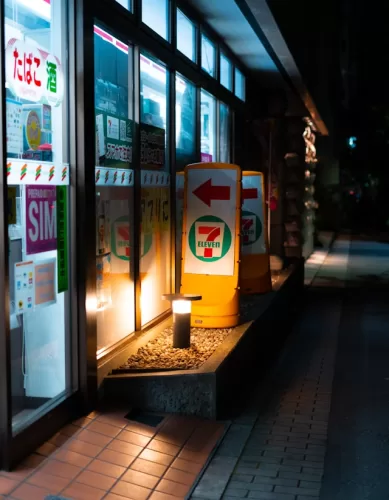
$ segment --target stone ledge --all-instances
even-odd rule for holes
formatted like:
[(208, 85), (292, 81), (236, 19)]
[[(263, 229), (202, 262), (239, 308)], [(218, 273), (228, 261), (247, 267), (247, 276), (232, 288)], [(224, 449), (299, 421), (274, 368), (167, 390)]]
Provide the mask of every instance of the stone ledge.
[(120, 401), (144, 410), (202, 416), (208, 418), (220, 418), (236, 404), (250, 386), (251, 382), (258, 379), (265, 370), (269, 360), (279, 348), (289, 331), (293, 315), (299, 308), (304, 286), (304, 264), (302, 259), (281, 274), (271, 293), (253, 298), (253, 306), (243, 317), (244, 323), (235, 328), (226, 339), (200, 368), (189, 370), (114, 374), (106, 376), (103, 387), (105, 401)]

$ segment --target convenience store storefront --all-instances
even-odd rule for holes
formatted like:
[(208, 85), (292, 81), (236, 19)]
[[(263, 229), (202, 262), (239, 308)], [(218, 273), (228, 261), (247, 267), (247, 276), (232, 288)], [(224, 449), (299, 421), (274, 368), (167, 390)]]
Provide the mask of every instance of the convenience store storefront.
[(2, 151), (0, 164), (3, 186), (0, 195), (4, 216), (1, 220), (0, 279), (4, 284), (0, 296), (0, 448), (0, 468), (9, 468), (83, 409), (94, 406), (100, 379), (136, 333), (160, 323), (170, 315), (169, 303), (162, 300), (162, 294), (173, 292), (179, 282), (180, 240), (177, 229), (180, 223), (180, 172), (188, 162), (234, 161), (234, 123), (245, 114), (245, 72), (235, 57), (196, 12), (168, 0), (103, 0), (96, 2), (65, 0), (3, 0), (0, 4), (2, 33), (1, 114)]

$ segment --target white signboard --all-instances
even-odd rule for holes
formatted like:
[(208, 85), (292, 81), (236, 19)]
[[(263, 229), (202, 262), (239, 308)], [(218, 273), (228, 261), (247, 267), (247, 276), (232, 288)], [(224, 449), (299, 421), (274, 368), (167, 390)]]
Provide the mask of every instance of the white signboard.
[(184, 272), (188, 274), (198, 274), (228, 276), (234, 275), (235, 252), (236, 211), (237, 181), (237, 171), (233, 169), (208, 169), (189, 168), (187, 172), (187, 180), (185, 187), (187, 194), (186, 223), (186, 244)]
[(242, 251), (243, 255), (261, 254), (265, 254), (267, 250), (266, 248), (263, 205), (262, 177), (258, 175), (243, 175), (242, 180), (242, 238)]

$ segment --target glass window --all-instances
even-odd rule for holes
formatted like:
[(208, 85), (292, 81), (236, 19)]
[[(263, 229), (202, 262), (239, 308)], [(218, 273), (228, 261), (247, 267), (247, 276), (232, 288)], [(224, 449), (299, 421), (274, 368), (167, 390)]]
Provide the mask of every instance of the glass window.
[(168, 26), (169, 4), (168, 0), (142, 0), (142, 21), (159, 35), (166, 40), (168, 39)]
[(116, 0), (116, 2), (117, 2), (128, 10), (131, 11), (132, 11), (132, 0)]
[(194, 24), (177, 8), (177, 49), (191, 60), (194, 61), (196, 60), (196, 49), (195, 36), (196, 30)]
[(203, 70), (211, 76), (215, 78), (215, 59), (216, 61), (215, 52), (215, 47), (213, 43), (203, 34), (201, 36), (201, 66)]
[(230, 130), (231, 116), (229, 107), (223, 103), (220, 103), (219, 114), (220, 125), (219, 126), (220, 135), (219, 140), (219, 162), (230, 163)]
[(196, 129), (196, 87), (180, 75), (176, 75), (176, 170), (182, 170), (188, 164), (196, 161), (196, 149), (195, 145)]
[(134, 287), (132, 263), (131, 259), (134, 221), (133, 216), (133, 191), (132, 140), (133, 136), (132, 49), (95, 25), (95, 105), (96, 127), (96, 227), (97, 323), (97, 344), (98, 354), (121, 340), (134, 331)]
[(7, 183), (9, 214), (8, 222), (11, 368), (12, 416), (13, 433), (17, 433), (55, 405), (59, 400), (74, 390), (72, 375), (70, 290), (69, 205), (70, 198), (69, 165), (68, 95), (67, 38), (67, 2), (25, 2), (5, 0), (6, 87)]
[(245, 101), (245, 78), (241, 71), (236, 68), (235, 69), (235, 95), (240, 99), (244, 101)]
[(183, 170), (185, 166), (196, 161), (196, 89), (194, 85), (189, 82), (180, 75), (176, 75), (176, 167), (177, 171), (176, 178), (176, 247), (175, 251), (176, 263), (176, 287), (178, 292), (180, 286), (182, 243), (183, 200)]
[(227, 89), (232, 91), (232, 66), (228, 58), (222, 54), (220, 54), (220, 83)]
[(177, 293), (180, 293), (181, 279), (182, 251), (183, 222), (184, 196), (184, 172), (182, 171), (176, 173), (176, 234), (175, 232), (176, 239), (175, 243), (176, 245), (175, 252), (176, 274), (175, 278), (176, 278), (175, 284)]
[(201, 92), (201, 162), (211, 162), (216, 161), (216, 102), (215, 98), (203, 90)]
[(141, 282), (141, 320), (142, 326), (150, 322), (170, 308), (170, 303), (161, 299), (162, 294), (171, 293), (171, 235), (170, 212), (170, 184), (169, 165), (166, 153), (167, 135), (167, 108), (168, 74), (165, 67), (142, 54), (140, 64), (141, 79), (141, 124), (140, 128), (141, 140), (141, 208), (142, 212), (141, 229), (141, 260), (140, 264)]

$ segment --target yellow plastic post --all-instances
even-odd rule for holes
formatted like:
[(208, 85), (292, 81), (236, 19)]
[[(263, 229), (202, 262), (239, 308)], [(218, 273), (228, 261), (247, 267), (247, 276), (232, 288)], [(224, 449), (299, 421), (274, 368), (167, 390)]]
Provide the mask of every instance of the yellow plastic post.
[(240, 271), (240, 289), (243, 294), (253, 294), (270, 292), (272, 288), (269, 256), (268, 233), (266, 223), (266, 211), (264, 195), (264, 181), (263, 174), (259, 172), (242, 172), (242, 251)]
[(193, 304), (191, 325), (204, 328), (226, 328), (236, 326), (239, 321), (239, 294), (238, 290), (240, 247), (241, 189), (241, 170), (239, 166), (220, 163), (201, 163), (189, 165), (185, 168), (182, 256), (181, 293), (202, 295), (202, 300)]

